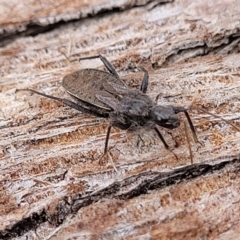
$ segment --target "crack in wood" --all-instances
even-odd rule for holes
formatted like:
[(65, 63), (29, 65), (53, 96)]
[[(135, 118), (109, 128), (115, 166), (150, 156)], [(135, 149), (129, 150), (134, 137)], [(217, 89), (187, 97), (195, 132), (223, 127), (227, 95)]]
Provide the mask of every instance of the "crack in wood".
[[(92, 18), (97, 16), (100, 17), (104, 16), (106, 14), (112, 14), (124, 11), (131, 8), (135, 8), (141, 6), (145, 6), (149, 4), (150, 2), (150, 9), (151, 7), (152, 9), (151, 4), (152, 1), (148, 0), (143, 4), (138, 4), (138, 1), (133, 2), (122, 6), (113, 6), (106, 8), (99, 6), (98, 5), (96, 9), (92, 6), (93, 7), (89, 6), (89, 9), (87, 13), (83, 14), (79, 8), (78, 18), (74, 17), (70, 18), (70, 20), (61, 20), (57, 21), (59, 18), (59, 16), (55, 16), (56, 22), (45, 25), (38, 24), (38, 20), (33, 20), (28, 22), (24, 28), (27, 29), (23, 31), (19, 31), (16, 26), (15, 32), (13, 32), (3, 31), (3, 34), (0, 34), (0, 47), (3, 47), (9, 44), (10, 44), (18, 39), (23, 37), (34, 36), (51, 31), (67, 24), (73, 23), (81, 20), (87, 18)], [(159, 0), (161, 1), (157, 1), (157, 3), (153, 6), (155, 7), (160, 4), (169, 3), (167, 2), (172, 2), (172, 0)], [(48, 21), (47, 17), (46, 19), (46, 23)], [(24, 25), (24, 23), (21, 24)]]
[[(231, 35), (227, 36), (223, 35), (221, 39), (219, 39), (213, 44), (216, 45), (219, 41), (219, 45), (213, 47), (209, 46), (208, 46), (207, 42), (201, 45), (197, 45), (193, 47), (189, 47), (181, 48), (172, 51), (176, 51), (177, 52), (166, 57), (165, 62), (161, 63), (161, 67), (166, 67), (174, 62), (176, 62), (176, 57), (182, 60), (183, 59), (193, 58), (199, 56), (204, 56), (213, 53), (217, 54), (219, 52), (223, 50), (228, 46), (231, 48), (224, 54), (229, 54), (234, 53), (236, 50), (237, 52), (238, 44), (237, 44), (240, 40), (240, 36), (239, 38), (240, 31), (235, 32), (237, 33), (232, 33)], [(158, 63), (157, 62), (151, 65), (154, 69), (158, 69), (159, 67)], [(226, 39), (227, 43), (222, 43), (222, 39)], [(190, 57), (184, 57), (184, 55), (190, 55)], [(194, 54), (189, 54), (192, 52)]]
[[(184, 181), (193, 179), (208, 174), (213, 174), (228, 167), (230, 165), (234, 165), (236, 170), (240, 170), (240, 156), (232, 156), (232, 159), (212, 165), (208, 164), (197, 164), (179, 168), (170, 172), (154, 172), (150, 171), (141, 173), (137, 175), (132, 176), (121, 181), (117, 181), (105, 188), (91, 193), (79, 194), (71, 196), (67, 196), (58, 203), (56, 209), (56, 213), (49, 213), (45, 208), (39, 213), (35, 213), (31, 216), (22, 220), (14, 225), (10, 228), (0, 232), (0, 239), (8, 239), (20, 236), (29, 231), (37, 228), (41, 224), (47, 221), (56, 226), (62, 224), (66, 217), (77, 212), (80, 209), (91, 204), (99, 201), (104, 198), (111, 199), (109, 198), (114, 198), (122, 200), (128, 200), (143, 194), (147, 194), (149, 191), (162, 189), (173, 185), (182, 183)], [(134, 188), (129, 188), (132, 184), (138, 182), (138, 183)], [(124, 187), (128, 190), (124, 192)]]

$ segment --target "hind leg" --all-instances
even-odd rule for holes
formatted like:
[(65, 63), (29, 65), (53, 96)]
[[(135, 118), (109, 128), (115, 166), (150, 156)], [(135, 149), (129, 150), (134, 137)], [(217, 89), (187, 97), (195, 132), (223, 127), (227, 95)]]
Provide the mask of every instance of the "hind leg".
[(51, 95), (49, 95), (36, 91), (32, 89), (17, 89), (16, 92), (23, 91), (28, 91), (42, 96), (48, 98), (58, 101), (64, 104), (65, 105), (82, 112), (88, 114), (94, 115), (94, 116), (107, 118), (108, 117), (108, 113), (101, 113), (99, 112), (95, 109), (89, 109), (84, 107), (84, 104), (81, 105), (80, 100), (78, 104), (67, 99), (63, 98), (56, 97)]

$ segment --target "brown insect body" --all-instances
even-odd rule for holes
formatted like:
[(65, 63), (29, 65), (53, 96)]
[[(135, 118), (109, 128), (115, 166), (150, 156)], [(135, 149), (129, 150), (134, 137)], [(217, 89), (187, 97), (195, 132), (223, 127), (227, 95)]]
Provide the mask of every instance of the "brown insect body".
[[(112, 126), (115, 126), (121, 129), (126, 129), (137, 126), (146, 127), (153, 127), (156, 123), (161, 126), (169, 128), (179, 127), (180, 121), (174, 110), (175, 108), (171, 106), (159, 106), (146, 95), (142, 91), (132, 90), (127, 87), (118, 76), (112, 74), (107, 72), (94, 69), (84, 69), (75, 72), (64, 77), (62, 85), (67, 92), (78, 101), (82, 101), (87, 106), (97, 112), (104, 112), (110, 119)], [(174, 123), (170, 121), (174, 119)]]
[[(97, 111), (102, 111), (106, 113), (113, 123), (119, 122), (119, 128), (121, 128), (121, 123), (127, 126), (122, 129), (126, 129), (131, 126), (138, 125), (143, 126), (150, 120), (148, 112), (150, 107), (156, 105), (148, 96), (144, 94), (140, 91), (135, 91), (131, 90), (118, 78), (110, 73), (102, 71), (95, 69), (84, 69), (75, 72), (64, 77), (62, 85), (68, 93), (78, 101), (82, 101), (87, 104), (90, 108), (94, 108), (96, 112)], [(79, 86), (83, 86), (80, 89)]]
[(166, 148), (169, 148), (157, 127), (157, 125), (170, 129), (178, 127), (180, 124), (180, 120), (177, 114), (180, 112), (184, 112), (186, 116), (194, 137), (195, 141), (197, 141), (196, 134), (193, 125), (186, 109), (182, 107), (170, 106), (160, 106), (146, 95), (148, 84), (148, 72), (143, 68), (144, 75), (140, 90), (135, 90), (129, 89), (127, 85), (120, 79), (115, 69), (107, 59), (100, 55), (100, 58), (109, 72), (102, 71), (95, 69), (85, 69), (77, 71), (64, 77), (62, 85), (67, 92), (74, 98), (76, 103), (66, 99), (44, 94), (31, 89), (24, 89), (55, 100), (59, 101), (70, 107), (82, 112), (94, 115), (100, 117), (109, 118), (110, 122), (107, 133), (105, 142), (104, 155), (108, 154), (108, 144), (111, 128), (113, 126), (124, 130), (138, 126), (146, 128), (153, 128), (157, 133)]

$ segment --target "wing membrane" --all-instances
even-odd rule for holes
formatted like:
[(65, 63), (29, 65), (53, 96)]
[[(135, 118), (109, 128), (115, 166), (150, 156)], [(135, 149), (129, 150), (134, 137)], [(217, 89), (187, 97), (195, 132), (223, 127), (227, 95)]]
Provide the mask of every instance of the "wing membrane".
[[(122, 91), (127, 91), (128, 87), (118, 78), (110, 73), (102, 71), (95, 69), (83, 69), (66, 76), (63, 80), (62, 85), (69, 94), (81, 100), (101, 108), (111, 110), (111, 104), (106, 104), (106, 101), (102, 101), (99, 96), (105, 91), (117, 95), (121, 94)], [(115, 98), (112, 94), (111, 98)]]

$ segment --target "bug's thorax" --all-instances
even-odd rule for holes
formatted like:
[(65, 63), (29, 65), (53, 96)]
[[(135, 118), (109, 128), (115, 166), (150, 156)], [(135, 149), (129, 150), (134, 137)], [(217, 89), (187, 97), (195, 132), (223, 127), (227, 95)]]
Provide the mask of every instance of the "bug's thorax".
[(121, 113), (123, 113), (130, 116), (141, 116), (145, 117), (149, 116), (149, 109), (153, 107), (155, 104), (147, 95), (142, 93), (139, 91), (130, 90), (127, 94), (122, 95), (120, 99), (120, 105), (119, 105), (117, 110)]
[(151, 108), (149, 113), (150, 117), (157, 125), (167, 128), (172, 129), (178, 127), (180, 124), (180, 119), (178, 115), (177, 115), (174, 107), (170, 105), (166, 106), (163, 106), (157, 105)]
[(126, 94), (118, 95), (119, 100), (119, 104), (115, 110), (111, 115), (111, 119), (115, 121), (120, 121), (126, 123), (128, 122), (131, 128), (135, 128), (139, 126), (146, 128), (151, 128), (151, 127), (156, 124), (150, 118), (150, 114), (149, 109), (151, 109), (155, 104), (147, 95), (142, 93), (143, 92), (133, 90), (129, 90)]

